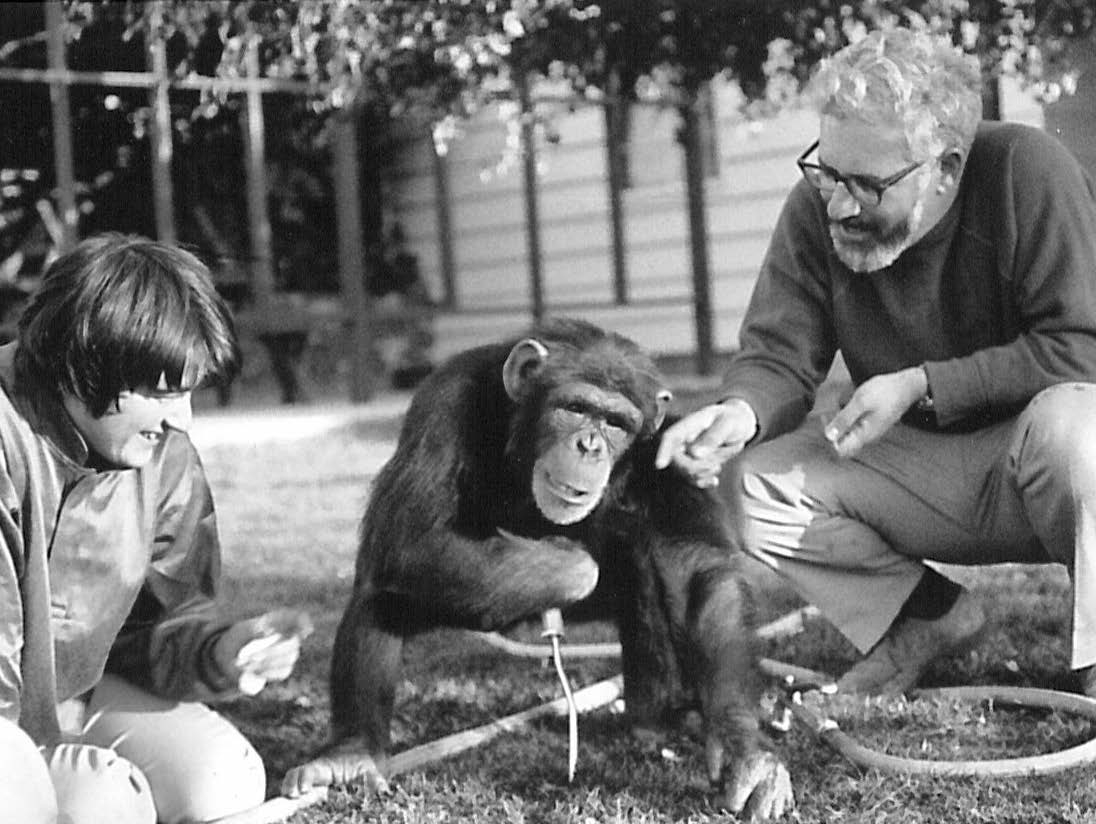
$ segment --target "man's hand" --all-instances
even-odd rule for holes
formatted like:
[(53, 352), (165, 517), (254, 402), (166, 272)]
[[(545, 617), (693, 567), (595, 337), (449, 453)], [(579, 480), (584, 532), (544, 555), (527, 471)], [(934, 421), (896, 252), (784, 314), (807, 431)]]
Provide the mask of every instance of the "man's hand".
[(722, 466), (726, 461), (740, 452), (745, 445), (757, 433), (758, 423), (754, 410), (745, 402), (739, 399), (730, 399), (725, 402), (704, 407), (674, 423), (663, 433), (655, 462), (656, 469), (663, 469), (672, 464), (686, 475), (694, 485), (703, 488), (716, 486)]
[(256, 694), (270, 681), (283, 681), (291, 674), (299, 655), (301, 641), (312, 633), (312, 624), (307, 614), (289, 609), (280, 609), (234, 624), (217, 640), (214, 652), (218, 666), (225, 675), (236, 678), (241, 691), (247, 694)]
[(910, 407), (928, 392), (927, 374), (920, 366), (896, 372), (874, 376), (859, 386), (848, 401), (825, 427), (824, 434), (841, 457), (852, 457), (866, 445), (878, 439), (892, 427)]

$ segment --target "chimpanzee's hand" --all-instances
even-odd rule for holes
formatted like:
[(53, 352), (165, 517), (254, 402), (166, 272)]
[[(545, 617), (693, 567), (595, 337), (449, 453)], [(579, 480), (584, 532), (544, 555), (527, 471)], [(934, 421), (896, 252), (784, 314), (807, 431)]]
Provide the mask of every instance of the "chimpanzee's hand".
[(497, 528), (498, 534), (509, 542), (527, 549), (542, 550), (581, 551), (585, 552), (585, 547), (582, 543), (560, 535), (548, 535), (538, 538), (531, 538), (517, 535), (501, 528)]
[(335, 785), (362, 786), (372, 795), (388, 793), (389, 785), (373, 758), (367, 753), (359, 751), (340, 753), (334, 752), (290, 769), (282, 780), (281, 791), (283, 795), (291, 798), (299, 796), (314, 788)]
[(722, 802), (724, 807), (737, 815), (744, 812), (748, 821), (762, 821), (779, 818), (796, 807), (789, 773), (785, 766), (774, 753), (763, 750), (756, 750), (734, 764), (726, 777)]
[(557, 535), (551, 535), (535, 538), (515, 535), (498, 527), (498, 534), (516, 550), (523, 551), (523, 568), (534, 589), (526, 602), (540, 604), (540, 608), (565, 607), (586, 597), (595, 590), (599, 576), (599, 568), (582, 543)]

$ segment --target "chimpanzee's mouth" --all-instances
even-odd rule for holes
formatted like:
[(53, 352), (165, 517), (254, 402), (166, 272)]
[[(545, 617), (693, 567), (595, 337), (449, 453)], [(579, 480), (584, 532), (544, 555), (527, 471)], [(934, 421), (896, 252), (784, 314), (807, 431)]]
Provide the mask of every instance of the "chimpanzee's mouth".
[(546, 472), (546, 479), (549, 490), (558, 498), (567, 503), (578, 505), (585, 504), (590, 494), (588, 489), (578, 487), (563, 481), (559, 481)]

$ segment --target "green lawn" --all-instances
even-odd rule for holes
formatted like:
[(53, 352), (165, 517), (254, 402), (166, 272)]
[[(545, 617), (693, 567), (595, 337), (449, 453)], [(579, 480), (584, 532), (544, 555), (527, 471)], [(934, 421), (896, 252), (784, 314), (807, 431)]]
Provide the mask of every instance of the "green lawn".
[[(399, 422), (394, 417), (302, 440), (206, 448), (203, 454), (216, 497), (225, 555), (225, 608), (240, 616), (287, 603), (310, 611), (318, 630), (307, 642), (297, 675), (256, 697), (221, 706), (258, 746), (268, 766), (272, 794), (283, 772), (323, 741), (327, 720), (326, 676), (332, 636), (351, 585), (357, 523), (368, 495), (371, 476), (360, 467), (375, 467), (378, 439), (393, 438)], [(337, 790), (325, 802), (295, 815), (291, 822), (697, 822), (724, 821), (702, 777), (702, 748), (681, 733), (653, 746), (634, 743), (620, 715), (604, 708), (580, 721), (580, 759), (575, 784), (566, 783), (566, 721), (553, 719), (395, 781), (395, 794), (380, 801)], [(801, 726), (795, 726), (777, 745), (789, 764), (800, 805), (794, 819), (801, 822), (1096, 822), (1096, 788), (1091, 765), (1051, 777), (1000, 780), (916, 778), (865, 772), (838, 757)], [(539, 704), (560, 694), (553, 670), (534, 660), (510, 658), (467, 633), (439, 632), (413, 641), (407, 649), (405, 679), (399, 690), (394, 734), (399, 750)], [(1066, 664), (1068, 581), (1062, 568), (997, 568), (963, 572), (966, 582), (986, 595), (995, 626), (972, 652), (939, 663), (927, 677), (932, 684), (1001, 683), (1074, 689)], [(1093, 735), (1092, 725), (1070, 718), (1029, 717), (961, 707), (922, 709), (834, 701), (844, 726), (874, 745), (909, 752), (984, 754), (1065, 746)], [(853, 659), (852, 649), (819, 619), (798, 636), (770, 644), (768, 657), (837, 673)], [(795, 598), (759, 570), (757, 584), (763, 621), (797, 606)], [(572, 661), (567, 668), (575, 684), (587, 684), (618, 672), (616, 661)], [(609, 626), (568, 627), (569, 640), (613, 640)], [(516, 633), (533, 640), (536, 626)]]

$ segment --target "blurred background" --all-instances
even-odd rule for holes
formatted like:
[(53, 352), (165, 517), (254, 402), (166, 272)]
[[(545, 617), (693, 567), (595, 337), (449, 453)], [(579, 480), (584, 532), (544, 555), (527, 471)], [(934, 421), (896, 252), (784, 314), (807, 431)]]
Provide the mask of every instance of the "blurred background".
[(904, 24), (938, 30), (981, 60), (987, 117), (1033, 122), (1058, 135), (1096, 175), (1096, 43), (1093, 0), (803, 0), (540, 0), (340, 0), (173, 2), (0, 2), (0, 340), (8, 338), (45, 265), (79, 238), (110, 229), (182, 243), (205, 259), (236, 314), (246, 352), (245, 371), (232, 388), (205, 393), (211, 405), (305, 403), (333, 396), (358, 402), (413, 385), (442, 359), (463, 348), (503, 337), (547, 315), (580, 315), (638, 340), (677, 373), (712, 377), (735, 344), (740, 320), (780, 206), (798, 174), (794, 158), (817, 137), (817, 118), (798, 97), (803, 82), (821, 58), (876, 27)]

